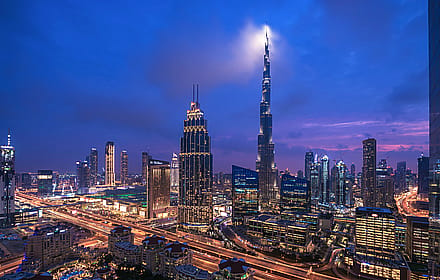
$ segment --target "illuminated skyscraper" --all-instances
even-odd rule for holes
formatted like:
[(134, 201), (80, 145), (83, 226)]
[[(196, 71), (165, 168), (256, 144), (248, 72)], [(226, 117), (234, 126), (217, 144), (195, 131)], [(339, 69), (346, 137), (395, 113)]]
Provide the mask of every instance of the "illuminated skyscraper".
[(96, 148), (92, 148), (89, 157), (90, 175), (90, 186), (93, 186), (97, 185), (98, 181), (98, 152)]
[(38, 195), (43, 197), (46, 196), (51, 195), (53, 191), (54, 173), (52, 170), (38, 170), (37, 180), (38, 188)]
[(0, 200), (0, 227), (5, 227), (13, 225), (14, 221), (15, 205), (14, 203), (15, 199), (15, 148), (11, 145), (11, 141), (10, 132), (8, 132), (8, 140), (7, 145), (0, 146), (1, 157), (0, 158)]
[(115, 184), (115, 148), (114, 143), (110, 141), (106, 143), (105, 152), (105, 185), (114, 186)]
[(179, 191), (178, 214), (178, 220), (180, 227), (198, 231), (206, 231), (213, 218), (212, 178), (212, 158), (210, 142), (210, 138), (208, 134), (207, 122), (201, 109), (197, 99), (192, 99), (190, 110), (187, 110), (187, 117), (184, 121), (184, 134), (181, 140), (179, 159)]
[(306, 151), (305, 158), (305, 167), (304, 171), (305, 179), (309, 181), (311, 180), (311, 168), (314, 161), (314, 153), (311, 151), (307, 152)]
[(252, 217), (257, 215), (259, 210), (258, 203), (258, 173), (255, 171), (233, 165), (232, 168), (232, 219), (234, 224), (241, 225), (245, 224), (247, 218)]
[(121, 183), (122, 185), (127, 184), (128, 174), (128, 154), (126, 150), (124, 150), (121, 152), (120, 161), (120, 175)]
[(341, 160), (337, 162), (336, 167), (336, 174), (335, 197), (335, 201), (337, 205), (347, 205), (350, 200), (349, 198), (349, 194), (348, 185), (346, 181), (346, 177), (347, 169), (345, 163)]
[(321, 183), (320, 176), (320, 162), (317, 161), (317, 157), (315, 157), (315, 159), (312, 163), (310, 171), (310, 179), (309, 184), (310, 182), (310, 192), (311, 198), (313, 203), (316, 204), (321, 194), (320, 181)]
[(320, 186), (321, 190), (319, 198), (320, 198), (320, 202), (323, 203), (328, 204), (330, 201), (330, 187), (329, 166), (329, 159), (327, 155), (325, 155), (320, 159), (321, 163), (320, 170), (321, 174), (320, 175)]
[(386, 159), (382, 159), (379, 163), (376, 169), (376, 195), (377, 201), (376, 205), (379, 207), (389, 207), (391, 208), (394, 204), (394, 188), (393, 181), (391, 175), (391, 171), (388, 167)]
[(376, 207), (376, 201), (377, 203), (376, 196), (376, 139), (370, 138), (363, 141), (363, 156), (362, 179), (362, 185), (361, 183), (362, 191), (362, 195), (364, 202), (364, 207)]
[(179, 186), (179, 158), (177, 154), (173, 153), (173, 155), (171, 163), (171, 173), (170, 177), (171, 183), (171, 193), (177, 194), (178, 196)]
[(166, 207), (170, 206), (170, 163), (166, 161), (156, 160), (149, 157), (147, 172), (147, 200), (148, 218), (163, 218), (167, 216)]
[(150, 158), (147, 152), (142, 152), (142, 170), (141, 168), (142, 176), (142, 184), (145, 185), (147, 184), (147, 173), (148, 163)]
[(260, 130), (258, 136), (258, 152), (256, 164), (256, 169), (259, 175), (260, 207), (263, 210), (271, 211), (276, 207), (278, 194), (277, 183), (277, 171), (274, 160), (274, 144), (272, 141), (272, 126), (271, 101), (271, 82), (270, 69), (269, 46), (269, 40), (266, 32), (265, 52), (264, 57), (264, 67), (262, 85), (262, 98), (260, 104)]

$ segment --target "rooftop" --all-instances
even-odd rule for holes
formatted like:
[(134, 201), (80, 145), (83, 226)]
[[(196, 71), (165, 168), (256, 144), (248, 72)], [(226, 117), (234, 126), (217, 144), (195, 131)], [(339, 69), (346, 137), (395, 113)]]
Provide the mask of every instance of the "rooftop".
[(233, 258), (229, 260), (222, 260), (219, 264), (219, 270), (221, 270), (226, 269), (230, 271), (230, 273), (236, 274), (241, 273), (245, 273), (247, 272), (249, 268), (247, 264), (244, 259), (238, 259), (234, 257), (235, 258)]
[(195, 266), (188, 264), (184, 264), (186, 265), (180, 265), (176, 267), (176, 271), (187, 276), (191, 276), (192, 278), (190, 279), (202, 280), (206, 280), (210, 279), (210, 273)]

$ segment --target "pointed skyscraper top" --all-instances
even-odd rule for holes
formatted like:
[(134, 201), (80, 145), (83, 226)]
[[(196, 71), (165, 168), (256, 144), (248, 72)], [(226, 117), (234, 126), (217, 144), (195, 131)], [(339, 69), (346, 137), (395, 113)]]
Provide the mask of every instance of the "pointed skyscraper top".
[(8, 138), (7, 145), (10, 146), (11, 146), (11, 137), (10, 128), (8, 128)]

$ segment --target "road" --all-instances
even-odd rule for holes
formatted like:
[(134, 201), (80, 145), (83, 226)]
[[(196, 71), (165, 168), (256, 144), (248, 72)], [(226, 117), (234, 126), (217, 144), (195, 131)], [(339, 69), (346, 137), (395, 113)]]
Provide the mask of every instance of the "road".
[(21, 256), (18, 256), (6, 259), (1, 261), (0, 264), (0, 277), (6, 274), (15, 272), (18, 268), (22, 261), (23, 257), (23, 255), (19, 255)]
[[(102, 234), (107, 235), (113, 226), (111, 224), (119, 224), (130, 227), (134, 229), (135, 239), (136, 243), (140, 243), (147, 234), (154, 234), (163, 236), (169, 240), (176, 240), (181, 242), (185, 242), (195, 251), (214, 257), (209, 259), (201, 258), (199, 254), (195, 255), (195, 263), (201, 263), (205, 267), (209, 267), (214, 268), (213, 265), (217, 266), (220, 259), (229, 259), (235, 257), (245, 259), (248, 264), (254, 269), (257, 277), (264, 277), (261, 279), (307, 279), (308, 270), (299, 267), (295, 267), (291, 264), (280, 260), (275, 260), (257, 256), (253, 256), (238, 252), (197, 240), (179, 237), (178, 234), (161, 229), (155, 228), (148, 226), (135, 224), (128, 222), (98, 215), (69, 206), (64, 206), (64, 208), (69, 210), (69, 214), (65, 212), (58, 211), (58, 209), (48, 209), (47, 212), (54, 216), (72, 223), (78, 225), (85, 227)], [(50, 206), (51, 203), (41, 199), (21, 193), (17, 193), (17, 197), (25, 200), (29, 203), (35, 206)], [(339, 279), (324, 274), (314, 273), (314, 276), (323, 279)], [(72, 216), (70, 212), (75, 211), (85, 216)]]
[(396, 204), (398, 208), (399, 213), (404, 216), (413, 216), (424, 217), (428, 217), (428, 212), (426, 211), (417, 211), (411, 207), (411, 203), (409, 202), (416, 200), (417, 198), (417, 188), (415, 188), (411, 191), (403, 193), (396, 197)]

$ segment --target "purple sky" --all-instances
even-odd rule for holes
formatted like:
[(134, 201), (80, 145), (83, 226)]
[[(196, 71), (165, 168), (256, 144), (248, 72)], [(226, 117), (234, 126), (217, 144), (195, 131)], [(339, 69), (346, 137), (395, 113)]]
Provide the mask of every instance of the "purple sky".
[(4, 1), (0, 3), (0, 20), (4, 51), (0, 55), (0, 75), (2, 103), (0, 129), (2, 142), (6, 142), (7, 128), (11, 128), (17, 152), (17, 171), (35, 171), (39, 169), (75, 171), (75, 160), (84, 159), (91, 147), (97, 147), (102, 168), (105, 141), (115, 141), (118, 161), (120, 150), (127, 149), (129, 156), (129, 172), (140, 172), (141, 151), (148, 151), (158, 159), (170, 160), (172, 152), (178, 152), (185, 114), (190, 104), (192, 83), (200, 83), (200, 102), (208, 120), (214, 159), (214, 170), (229, 172), (233, 164), (255, 169), (263, 57), (264, 24), (269, 24), (271, 32), (273, 137), (276, 153), (275, 158), (279, 169), (304, 169), (304, 153), (310, 149), (329, 156), (331, 160), (343, 160), (348, 164), (355, 163), (359, 172), (361, 167), (361, 140), (374, 136), (378, 143), (378, 160), (386, 157), (393, 167), (397, 161), (407, 160), (410, 168), (415, 170), (417, 155), (428, 150), (427, 36), (427, 2), (423, 0), (391, 1), (374, 0), (356, 1), (347, 0), (317, 1), (270, 1), (222, 1), (213, 3), (204, 1), (115, 2), (111, 1)]

